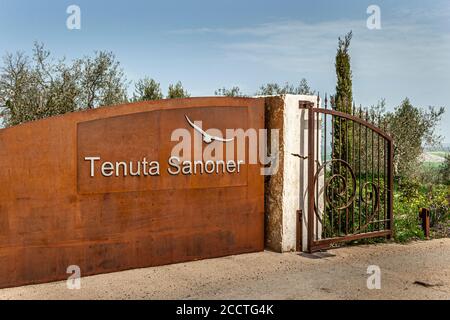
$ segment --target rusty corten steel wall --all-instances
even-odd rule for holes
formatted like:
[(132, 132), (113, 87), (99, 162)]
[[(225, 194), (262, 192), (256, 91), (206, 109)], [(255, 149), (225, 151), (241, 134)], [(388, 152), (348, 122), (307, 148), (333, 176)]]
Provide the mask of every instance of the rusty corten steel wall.
[[(0, 288), (67, 279), (66, 269), (70, 265), (80, 265), (82, 276), (128, 269), (166, 264), (264, 250), (264, 184), (259, 165), (244, 165), (239, 174), (219, 174), (188, 176), (169, 176), (166, 170), (171, 148), (178, 142), (170, 142), (170, 134), (174, 128), (184, 128), (193, 131), (186, 121), (185, 114), (193, 120), (202, 120), (204, 129), (219, 128), (224, 134), (227, 128), (264, 128), (264, 99), (240, 98), (191, 98), (138, 103), (103, 108), (64, 115), (0, 130)], [(83, 157), (100, 155), (104, 161), (137, 160), (144, 156), (161, 163), (161, 177), (89, 177), (89, 166)]]

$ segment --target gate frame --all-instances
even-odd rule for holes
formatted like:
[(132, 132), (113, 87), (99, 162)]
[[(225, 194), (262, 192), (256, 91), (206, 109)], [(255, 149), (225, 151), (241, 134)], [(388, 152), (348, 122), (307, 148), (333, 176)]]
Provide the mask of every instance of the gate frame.
[[(394, 147), (392, 137), (387, 134), (379, 128), (372, 124), (356, 116), (331, 109), (324, 108), (320, 108), (319, 99), (318, 95), (318, 103), (316, 108), (314, 103), (309, 101), (299, 101), (299, 108), (308, 110), (308, 189), (307, 187), (308, 198), (307, 215), (308, 219), (307, 228), (308, 236), (307, 251), (311, 253), (329, 248), (333, 243), (345, 242), (359, 239), (381, 237), (385, 237), (390, 240), (393, 235), (393, 193), (394, 189), (393, 166), (393, 161)], [(388, 190), (387, 205), (388, 213), (387, 230), (348, 235), (340, 237), (329, 238), (320, 240), (314, 240), (315, 206), (315, 194), (314, 190), (315, 186), (315, 160), (314, 156), (315, 150), (314, 123), (315, 119), (315, 115), (321, 113), (339, 117), (356, 122), (370, 129), (384, 138), (388, 144), (387, 151), (387, 158), (388, 164), (387, 168), (388, 184)]]

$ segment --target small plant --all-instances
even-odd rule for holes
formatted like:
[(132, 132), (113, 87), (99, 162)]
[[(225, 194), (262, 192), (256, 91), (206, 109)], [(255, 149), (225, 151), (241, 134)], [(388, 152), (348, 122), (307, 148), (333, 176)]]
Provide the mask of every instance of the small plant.
[(417, 239), (424, 239), (424, 235), (423, 231), (420, 226), (420, 222), (418, 216), (418, 212), (420, 205), (420, 201), (414, 201), (404, 198), (401, 194), (397, 193), (394, 196), (394, 211), (395, 215), (394, 224), (394, 234), (395, 240), (402, 243)]
[(394, 222), (395, 230), (395, 237), (396, 241), (403, 242), (416, 239), (424, 239), (423, 231), (420, 225), (420, 220), (418, 214), (420, 208), (429, 208), (431, 215), (430, 219), (431, 227), (436, 227), (448, 224), (450, 217), (449, 193), (450, 191), (449, 187), (444, 185), (425, 185), (414, 179), (405, 179), (399, 184), (394, 196), (394, 210), (395, 218)]

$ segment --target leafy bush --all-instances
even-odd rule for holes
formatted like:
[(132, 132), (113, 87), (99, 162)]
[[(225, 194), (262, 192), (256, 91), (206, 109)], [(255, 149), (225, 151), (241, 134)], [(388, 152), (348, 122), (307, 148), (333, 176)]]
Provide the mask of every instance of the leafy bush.
[(447, 155), (446, 155), (444, 164), (441, 166), (440, 170), (439, 175), (445, 184), (450, 185), (450, 154), (449, 154)]
[(396, 241), (401, 242), (405, 242), (416, 239), (423, 239), (424, 235), (423, 231), (420, 226), (420, 222), (418, 216), (418, 211), (420, 207), (420, 201), (411, 201), (404, 197), (399, 193), (394, 193), (394, 237)]
[(440, 185), (435, 186), (431, 187), (431, 191), (429, 194), (427, 205), (426, 207), (430, 209), (431, 213), (431, 220), (430, 222), (432, 227), (440, 223), (447, 223), (450, 219), (450, 205), (449, 201), (450, 193), (450, 186)]
[(415, 180), (404, 180), (398, 187), (394, 195), (394, 227), (395, 241), (404, 242), (415, 239), (423, 239), (424, 235), (420, 225), (419, 212), (419, 208), (429, 208), (431, 212), (431, 226), (434, 226), (442, 222), (446, 222), (450, 219), (449, 212), (450, 207), (448, 199), (450, 191), (449, 187), (444, 185), (427, 186)]

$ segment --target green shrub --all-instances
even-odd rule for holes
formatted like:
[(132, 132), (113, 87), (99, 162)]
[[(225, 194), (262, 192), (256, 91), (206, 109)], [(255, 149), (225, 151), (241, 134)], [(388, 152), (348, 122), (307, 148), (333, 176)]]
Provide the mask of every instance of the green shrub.
[(424, 235), (420, 224), (419, 213), (419, 208), (429, 208), (431, 212), (431, 226), (446, 222), (450, 219), (449, 212), (450, 205), (448, 199), (450, 192), (450, 187), (443, 185), (424, 185), (414, 180), (404, 180), (398, 187), (394, 195), (394, 236), (396, 241), (403, 242), (416, 239), (423, 239)]
[(424, 239), (424, 234), (420, 226), (420, 222), (418, 216), (418, 211), (420, 207), (420, 201), (409, 201), (399, 193), (394, 194), (394, 237), (396, 241), (401, 242), (405, 242), (416, 239)]

